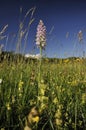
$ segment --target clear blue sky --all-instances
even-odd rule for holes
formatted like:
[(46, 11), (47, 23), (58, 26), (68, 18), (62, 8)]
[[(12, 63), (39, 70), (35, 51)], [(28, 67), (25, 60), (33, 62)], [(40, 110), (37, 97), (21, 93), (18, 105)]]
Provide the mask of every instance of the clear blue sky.
[[(86, 49), (86, 0), (0, 0), (0, 31), (7, 23), (8, 25), (8, 29), (7, 29), (5, 34), (10, 36), (9, 37), (7, 44), (6, 50), (15, 50), (16, 43), (16, 39), (12, 40), (13, 34), (12, 36), (13, 33), (17, 34), (18, 30), (20, 14), (19, 11), (21, 6), (23, 8), (23, 12), (21, 18), (23, 18), (25, 14), (28, 10), (34, 6), (36, 6), (36, 10), (34, 14), (34, 16), (35, 20), (31, 26), (29, 34), (28, 39), (26, 50), (26, 53), (33, 53), (33, 49), (34, 50), (34, 53), (39, 53), (39, 49), (37, 49), (34, 41), (36, 33), (36, 28), (38, 24), (40, 19), (42, 19), (47, 29), (47, 44), (45, 52), (47, 56), (52, 57), (62, 57), (77, 56), (81, 56)], [(77, 34), (81, 29), (83, 33), (83, 42), (81, 43), (78, 42)], [(0, 41), (0, 45), (2, 42), (5, 46), (6, 44), (6, 40), (2, 40), (4, 41)], [(29, 21), (29, 18), (27, 18), (26, 25)], [(52, 32), (49, 36), (49, 33), (52, 29)], [(35, 50), (32, 48), (34, 48), (35, 45)]]

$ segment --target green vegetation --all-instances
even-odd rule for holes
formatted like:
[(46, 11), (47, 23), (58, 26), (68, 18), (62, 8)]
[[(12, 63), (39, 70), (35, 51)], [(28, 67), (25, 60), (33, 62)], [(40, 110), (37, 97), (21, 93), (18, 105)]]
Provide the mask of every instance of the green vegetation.
[(86, 129), (86, 63), (85, 59), (73, 58), (75, 59), (67, 59), (56, 61), (56, 59), (52, 62), (47, 58), (42, 60), (41, 71), (41, 80), (39, 85), (39, 60), (28, 59), (26, 63), (26, 59), (22, 56), (21, 59), (19, 59), (16, 63), (15, 59), (9, 58), (11, 59), (9, 62), (8, 58), (3, 59), (3, 60), (0, 64), (0, 129), (2, 128), (6, 128), (6, 130), (15, 130), (19, 129), (22, 130), (25, 124), (25, 121), (26, 117), (30, 111), (32, 107), (37, 107), (39, 112), (39, 122), (31, 126), (33, 130), (35, 129), (40, 130), (67, 130), (71, 129), (76, 130)]

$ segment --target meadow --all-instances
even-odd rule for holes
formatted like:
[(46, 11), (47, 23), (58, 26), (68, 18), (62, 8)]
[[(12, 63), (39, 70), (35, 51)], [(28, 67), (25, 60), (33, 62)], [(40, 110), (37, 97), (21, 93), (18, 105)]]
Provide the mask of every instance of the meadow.
[[(22, 39), (24, 39), (24, 42), (23, 55), (25, 50), (26, 46), (30, 27), (34, 20), (33, 16), (35, 9), (36, 8), (31, 8), (26, 14), (23, 21), (20, 22), (19, 29), (17, 37), (17, 44), (15, 53), (10, 53), (6, 51), (5, 52), (2, 50), (2, 46), (0, 44), (0, 130), (71, 130), (85, 130), (86, 128), (86, 61), (85, 57), (79, 58), (73, 58), (75, 57), (64, 59), (56, 59), (42, 58), (42, 51), (45, 48), (46, 44), (46, 39), (45, 35), (46, 33), (46, 29), (41, 19), (40, 22), (38, 26), (36, 38), (36, 43), (40, 51), (40, 55), (41, 57), (39, 59), (31, 58), (26, 58), (20, 54), (21, 50), (21, 47)], [(26, 18), (29, 14), (30, 13), (31, 13), (30, 20), (28, 25), (26, 29), (24, 27), (24, 23)], [(2, 30), (0, 33), (0, 40), (3, 40), (5, 31), (7, 27), (7, 24)], [(82, 39), (82, 35), (80, 31), (80, 35), (79, 37), (81, 41)], [(7, 46), (7, 42), (8, 36), (6, 40), (6, 44)], [(41, 27), (41, 32), (39, 33), (40, 29)]]
[(37, 107), (39, 114), (39, 121), (36, 122), (36, 120), (32, 123), (32, 127), (33, 129), (42, 130), (67, 130), (71, 129), (76, 130), (85, 130), (86, 128), (86, 60), (77, 58), (75, 59), (70, 59), (72, 60), (67, 59), (51, 62), (48, 58), (44, 61), (42, 61), (41, 70), (41, 78), (39, 83), (39, 60), (35, 60), (31, 59), (26, 62), (26, 59), (25, 61), (21, 59), (16, 62), (15, 61), (10, 61), (6, 59), (1, 62), (0, 65), (0, 128), (6, 128), (6, 130), (12, 129), (14, 130), (18, 129), (22, 129), (24, 126), (25, 118), (33, 107)]

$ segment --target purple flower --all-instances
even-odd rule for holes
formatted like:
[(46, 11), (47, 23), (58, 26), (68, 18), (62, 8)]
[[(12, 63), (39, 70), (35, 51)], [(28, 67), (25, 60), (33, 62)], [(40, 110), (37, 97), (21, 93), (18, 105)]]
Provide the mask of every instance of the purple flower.
[(46, 44), (46, 26), (45, 28), (44, 24), (42, 20), (40, 20), (38, 25), (37, 28), (36, 40), (36, 44), (37, 46), (42, 48), (43, 50), (45, 48)]

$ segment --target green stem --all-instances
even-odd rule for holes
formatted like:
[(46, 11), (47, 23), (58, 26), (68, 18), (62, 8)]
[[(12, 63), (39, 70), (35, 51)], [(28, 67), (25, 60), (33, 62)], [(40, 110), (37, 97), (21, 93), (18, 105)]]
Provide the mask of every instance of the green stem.
[(77, 124), (77, 94), (76, 92), (76, 96), (75, 109), (75, 130), (77, 130), (77, 126), (76, 128)]
[[(39, 65), (38, 78), (38, 90), (37, 94), (38, 92), (37, 96), (39, 97), (39, 92), (41, 80), (41, 72), (42, 60), (42, 47), (40, 47), (40, 56)], [(38, 106), (39, 105), (39, 101), (37, 101)]]
[(42, 60), (42, 47), (40, 47), (40, 58), (39, 71), (39, 82), (41, 82), (41, 72)]

